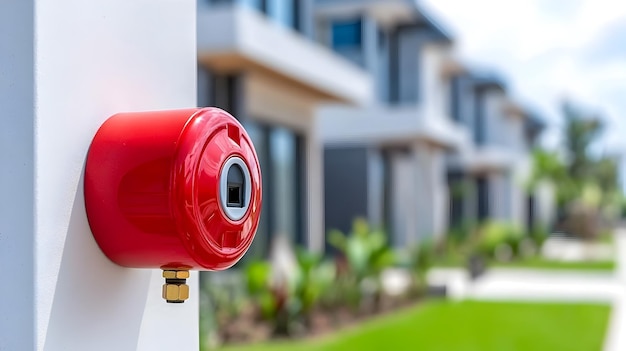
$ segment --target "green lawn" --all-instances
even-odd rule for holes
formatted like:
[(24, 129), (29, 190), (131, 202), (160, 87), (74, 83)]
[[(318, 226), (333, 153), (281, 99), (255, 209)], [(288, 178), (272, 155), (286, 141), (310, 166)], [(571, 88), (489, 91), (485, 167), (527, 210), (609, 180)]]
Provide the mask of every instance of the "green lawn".
[(597, 271), (613, 271), (616, 265), (614, 261), (596, 261), (574, 262), (551, 261), (537, 257), (538, 258), (533, 258), (505, 263), (493, 263), (489, 265), (492, 267), (503, 267), (526, 268), (548, 269), (561, 270), (574, 270)]
[(557, 350), (580, 351), (601, 350), (607, 324), (610, 307), (606, 305), (474, 302), (476, 301), (454, 302), (440, 300), (429, 302), (389, 315), (373, 319), (358, 326), (345, 329), (334, 334), (321, 338), (302, 341), (277, 343), (239, 347), (229, 347), (222, 350), (239, 351), (269, 351), (356, 350), (397, 351), (407, 350), (432, 351), (549, 351)]
[[(563, 270), (601, 271), (605, 271), (609, 272), (614, 270), (616, 266), (615, 261), (594, 261), (572, 262), (568, 262), (549, 260), (539, 257), (535, 257), (526, 259), (511, 261), (513, 262), (490, 262), (487, 267), (506, 267), (517, 268), (540, 269)], [(464, 267), (466, 263), (461, 259), (453, 258), (439, 260), (435, 263), (434, 267)]]

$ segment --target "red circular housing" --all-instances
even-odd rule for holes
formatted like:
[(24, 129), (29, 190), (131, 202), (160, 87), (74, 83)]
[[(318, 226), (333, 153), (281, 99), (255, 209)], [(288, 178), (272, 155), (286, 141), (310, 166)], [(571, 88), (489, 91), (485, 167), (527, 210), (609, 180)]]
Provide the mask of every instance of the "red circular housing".
[[(225, 111), (215, 108), (194, 109), (116, 114), (108, 119), (97, 132), (90, 147), (86, 163), (84, 188), (88, 220), (95, 239), (106, 256), (117, 264), (128, 267), (142, 268), (221, 270), (231, 267), (244, 255), (254, 238), (258, 225), (262, 199), (261, 188), (261, 174), (256, 153), (249, 137), (239, 122)], [(230, 182), (231, 172), (222, 168), (226, 165), (236, 164), (233, 187), (220, 178), (228, 175)], [(239, 212), (238, 216), (228, 215), (231, 205)]]

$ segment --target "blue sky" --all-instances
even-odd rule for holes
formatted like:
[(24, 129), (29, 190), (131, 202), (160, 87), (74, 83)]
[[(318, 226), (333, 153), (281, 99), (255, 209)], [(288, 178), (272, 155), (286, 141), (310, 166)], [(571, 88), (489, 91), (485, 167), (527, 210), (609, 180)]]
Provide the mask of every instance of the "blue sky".
[(604, 151), (626, 153), (626, 0), (535, 0), (513, 1), (491, 0), (421, 0), (422, 4), (456, 36), (459, 57), (474, 65), (493, 67), (507, 77), (514, 99), (535, 108), (551, 127), (544, 137), (547, 145), (558, 145), (559, 102), (567, 97), (602, 115), (608, 124), (604, 137), (597, 147), (599, 152)]

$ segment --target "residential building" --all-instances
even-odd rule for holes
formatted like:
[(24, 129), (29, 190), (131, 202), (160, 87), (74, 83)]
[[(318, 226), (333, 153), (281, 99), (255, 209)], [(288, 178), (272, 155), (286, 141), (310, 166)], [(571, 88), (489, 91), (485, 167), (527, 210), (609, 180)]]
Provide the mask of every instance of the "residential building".
[(229, 111), (242, 122), (253, 140), (260, 160), (263, 176), (263, 202), (262, 217), (253, 248), (247, 256), (264, 256), (275, 235), (286, 235), (295, 243), (316, 250), (322, 250), (324, 239), (323, 194), (323, 172), (322, 149), (315, 131), (315, 109), (321, 103), (359, 104), (369, 101), (373, 96), (372, 81), (364, 70), (312, 40), (313, 27), (312, 0), (198, 0), (197, 32), (198, 62), (198, 104), (217, 106)]
[(471, 71), (463, 69), (450, 77), (450, 109), (454, 120), (466, 126), (471, 132), (471, 142), (447, 158), (450, 211), (449, 215), (450, 227), (454, 228), (482, 222), (488, 219), (505, 221), (523, 228), (530, 228), (542, 222), (549, 222), (549, 217), (545, 216), (550, 199), (545, 199), (545, 190), (541, 190), (541, 200), (538, 204), (535, 194), (531, 194), (527, 187), (532, 165), (531, 150), (543, 126), (539, 120), (509, 99), (504, 79), (491, 72)]
[(317, 40), (369, 72), (374, 79), (376, 90), (376, 97), (364, 106), (325, 106), (319, 110), (319, 131), (324, 144), (325, 214), (327, 230), (333, 228), (348, 231), (354, 218), (367, 217), (374, 226), (385, 228), (394, 247), (407, 247), (422, 238), (442, 235), (447, 231), (448, 197), (445, 154), (467, 143), (470, 137), (459, 122), (455, 122), (449, 112), (449, 80), (445, 77), (446, 65), (452, 55), (453, 38), (414, 1), (404, 0), (317, 0), (315, 25)]

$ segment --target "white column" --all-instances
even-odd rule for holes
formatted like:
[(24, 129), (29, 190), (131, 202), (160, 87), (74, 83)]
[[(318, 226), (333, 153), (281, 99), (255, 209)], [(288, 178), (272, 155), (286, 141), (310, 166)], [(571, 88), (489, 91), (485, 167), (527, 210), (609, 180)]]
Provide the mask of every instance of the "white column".
[(432, 168), (433, 176), (432, 180), (433, 198), (432, 206), (433, 212), (433, 223), (432, 234), (438, 237), (445, 235), (448, 230), (449, 202), (449, 191), (446, 179), (447, 179), (446, 170), (444, 151), (438, 148), (432, 148)]
[[(162, 281), (159, 270), (136, 270), (115, 266), (101, 253), (90, 232), (85, 213), (82, 182), (84, 162), (92, 136), (105, 119), (116, 112), (190, 107), (196, 104), (195, 0), (108, 0), (74, 1), (13, 0), (0, 4), (0, 22), (3, 54), (0, 58), (0, 105), (11, 113), (1, 119), (2, 143), (11, 144), (11, 153), (2, 150), (0, 233), (0, 263), (10, 271), (11, 289), (0, 289), (0, 350), (113, 350), (198, 349), (198, 308), (197, 273), (190, 278), (191, 296), (185, 304), (167, 304), (160, 298)], [(13, 170), (5, 174), (4, 165)], [(5, 66), (10, 78), (5, 80)]]
[(447, 226), (447, 208), (448, 196), (445, 169), (445, 164), (441, 148), (425, 143), (418, 143), (413, 147), (415, 171), (415, 194), (417, 226), (417, 236), (420, 240), (430, 237), (438, 237), (445, 233)]
[(449, 87), (447, 81), (442, 78), (442, 68), (444, 61), (449, 54), (450, 48), (448, 45), (439, 43), (429, 43), (421, 46), (420, 67), (420, 86), (419, 90), (420, 98), (420, 102), (423, 107), (423, 118), (436, 119), (446, 118), (448, 108), (447, 108), (449, 92)]
[(417, 196), (421, 190), (419, 178), (420, 176), (415, 156), (397, 152), (391, 157), (392, 171), (392, 202), (391, 207), (394, 236), (392, 240), (393, 244), (398, 248), (407, 248), (416, 243), (421, 210), (419, 200)]
[[(320, 139), (314, 126), (312, 117), (306, 137), (307, 145), (306, 144), (307, 160), (306, 168), (307, 176), (307, 180), (306, 184), (308, 193), (308, 218), (306, 218), (308, 229), (309, 240), (308, 245), (310, 250), (317, 252), (323, 252), (325, 243), (324, 220), (324, 185), (323, 180), (324, 176), (323, 147)], [(308, 115), (313, 116), (313, 111)]]

